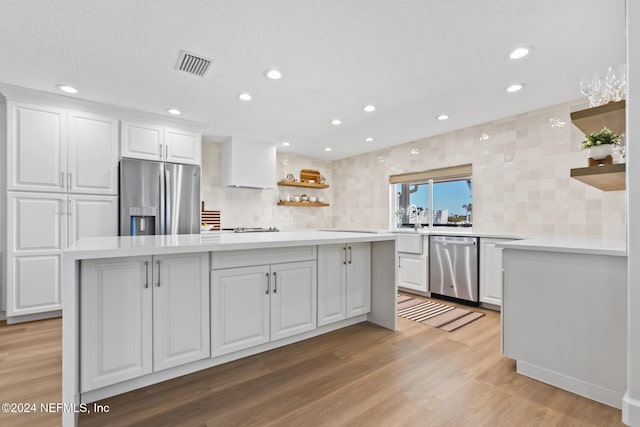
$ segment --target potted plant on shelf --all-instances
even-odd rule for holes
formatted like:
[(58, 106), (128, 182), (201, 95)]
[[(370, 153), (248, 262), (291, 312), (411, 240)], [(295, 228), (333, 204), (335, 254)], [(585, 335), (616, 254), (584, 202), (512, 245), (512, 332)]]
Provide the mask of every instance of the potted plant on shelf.
[(582, 143), (582, 149), (587, 149), (589, 158), (588, 161), (589, 166), (593, 166), (605, 164), (612, 164), (613, 160), (612, 156), (613, 152), (613, 146), (617, 144), (620, 139), (620, 135), (616, 134), (606, 127), (597, 133), (592, 133), (586, 136)]

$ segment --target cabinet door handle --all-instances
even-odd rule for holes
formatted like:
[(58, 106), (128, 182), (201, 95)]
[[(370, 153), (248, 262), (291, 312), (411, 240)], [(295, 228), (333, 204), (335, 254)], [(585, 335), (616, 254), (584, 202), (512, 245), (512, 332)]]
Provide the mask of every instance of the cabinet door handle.
[(274, 294), (277, 293), (277, 273), (275, 272), (273, 272), (274, 284), (274, 288), (273, 292)]
[(352, 264), (352, 247), (350, 246), (348, 247), (349, 251), (349, 259), (348, 263), (351, 264)]
[(343, 264), (346, 265), (347, 261), (346, 248), (346, 246), (343, 246), (344, 256)]
[(67, 187), (70, 191), (72, 184), (72, 174), (70, 171), (68, 174), (68, 183)]
[(168, 157), (168, 144), (165, 144), (165, 159), (169, 158)]
[(161, 144), (159, 145), (160, 149), (160, 153), (159, 154), (162, 159), (163, 155), (163, 144)]
[(157, 287), (160, 287), (161, 281), (160, 264), (160, 260), (157, 260), (156, 262), (158, 271), (157, 274)]
[(65, 202), (63, 201), (61, 201), (60, 208), (60, 215), (66, 215), (65, 206)]
[(71, 201), (69, 198), (67, 201), (67, 215), (71, 216), (72, 214), (71, 205)]
[(265, 294), (269, 294), (270, 284), (270, 276), (268, 272), (266, 274), (265, 272), (267, 285), (265, 290)]
[(398, 268), (401, 268), (401, 256), (398, 256)]
[(149, 287), (149, 266), (148, 268), (149, 262), (147, 261), (144, 262), (145, 268), (145, 282), (144, 287), (147, 288)]

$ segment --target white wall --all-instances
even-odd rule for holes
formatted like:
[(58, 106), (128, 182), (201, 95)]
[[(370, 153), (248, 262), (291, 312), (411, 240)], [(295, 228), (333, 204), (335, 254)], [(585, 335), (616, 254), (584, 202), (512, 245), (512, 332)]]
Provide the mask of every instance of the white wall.
[(314, 189), (290, 187), (279, 187), (269, 190), (220, 187), (220, 144), (210, 141), (203, 141), (201, 197), (205, 204), (205, 210), (221, 210), (221, 223), (223, 228), (248, 227), (269, 227), (274, 226), (280, 229), (315, 228), (331, 228), (332, 207), (297, 207), (276, 205), (282, 193), (289, 193), (293, 195), (324, 196), (327, 203), (332, 204), (333, 186), (331, 163), (281, 152), (277, 153), (276, 178), (280, 180), (290, 173), (299, 179), (301, 169), (317, 169), (327, 180), (330, 187), (326, 189)]
[(617, 239), (625, 239), (625, 191), (604, 192), (570, 178), (570, 168), (587, 167), (587, 155), (580, 144), (585, 135), (570, 122), (570, 112), (588, 107), (585, 99), (575, 101), (535, 111), (365, 154), (333, 162), (334, 197), (333, 226), (337, 228), (387, 228), (389, 223), (389, 175), (434, 169), (463, 164), (473, 163), (473, 227), (475, 231), (536, 236), (599, 237)]
[[(640, 148), (637, 144), (640, 140), (640, 26), (637, 25), (640, 20), (640, 4), (635, 0), (628, 0), (627, 5), (627, 54), (628, 76), (627, 115), (626, 121), (628, 146), (627, 193), (629, 210), (628, 215), (628, 354), (628, 379), (627, 390), (623, 403), (623, 420), (627, 425), (640, 426), (640, 224), (637, 220), (640, 216)], [(631, 26), (632, 21), (637, 24)]]

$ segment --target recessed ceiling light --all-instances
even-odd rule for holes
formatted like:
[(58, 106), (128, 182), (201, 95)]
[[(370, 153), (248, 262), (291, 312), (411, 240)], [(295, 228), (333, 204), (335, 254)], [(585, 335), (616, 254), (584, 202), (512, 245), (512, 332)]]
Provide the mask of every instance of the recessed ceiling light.
[(62, 91), (67, 93), (71, 93), (74, 94), (78, 92), (78, 90), (72, 86), (59, 84), (59, 85), (55, 86), (57, 87)]
[(506, 91), (510, 93), (517, 92), (523, 89), (524, 85), (525, 84), (514, 84), (506, 88)]
[(367, 112), (372, 112), (376, 110), (376, 106), (374, 105), (365, 105), (363, 108), (364, 111)]
[(342, 124), (342, 121), (338, 119), (333, 119), (331, 122), (331, 124), (337, 126)]
[(324, 151), (328, 152), (332, 151), (332, 148), (331, 147), (327, 147), (323, 149), (325, 150)]
[(508, 57), (511, 59), (520, 59), (528, 55), (532, 50), (532, 48), (527, 46), (523, 46), (525, 47), (519, 47), (513, 50), (508, 53)]
[(441, 114), (437, 116), (436, 115), (436, 119), (442, 121), (449, 119), (450, 116), (446, 114)]
[(181, 113), (181, 111), (177, 109), (173, 108), (169, 108), (171, 109), (167, 109), (167, 111), (169, 114), (176, 115), (180, 115)]
[(282, 146), (289, 146), (291, 145), (290, 142), (284, 141), (286, 142), (282, 142)]
[(367, 137), (363, 140), (366, 142), (373, 142), (374, 140), (374, 138), (372, 137)]
[(249, 101), (253, 98), (252, 97), (249, 93), (244, 92), (246, 93), (239, 93), (237, 96), (240, 100), (245, 101)]
[(265, 76), (269, 78), (269, 79), (276, 80), (280, 79), (282, 77), (282, 73), (279, 71), (275, 69), (265, 70)]

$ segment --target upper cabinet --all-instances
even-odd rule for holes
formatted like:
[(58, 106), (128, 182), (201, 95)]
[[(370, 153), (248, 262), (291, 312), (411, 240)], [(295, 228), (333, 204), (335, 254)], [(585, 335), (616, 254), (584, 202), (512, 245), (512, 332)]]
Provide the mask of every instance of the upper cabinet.
[(178, 163), (201, 165), (201, 134), (178, 129), (156, 125), (122, 121), (121, 126), (121, 149), (122, 157)]
[(190, 132), (184, 130), (172, 128), (164, 128), (165, 154), (164, 160), (168, 162), (192, 164), (200, 165), (202, 148), (201, 139), (201, 135), (196, 133)]
[(9, 190), (23, 190), (53, 192), (59, 192), (65, 190), (66, 178), (66, 159), (67, 131), (66, 110), (57, 108), (16, 102), (8, 102), (8, 127), (7, 156), (8, 160), (7, 169), (7, 186)]
[(276, 145), (269, 143), (237, 137), (232, 137), (222, 144), (220, 161), (221, 187), (240, 187), (264, 189), (276, 187)]
[(69, 191), (73, 193), (114, 195), (118, 195), (118, 120), (111, 117), (75, 111), (71, 111), (68, 115), (68, 181)]
[(118, 147), (118, 121), (114, 118), (47, 106), (8, 101), (8, 145), (7, 186), (9, 190), (23, 191), (68, 192), (83, 194), (117, 195)]

